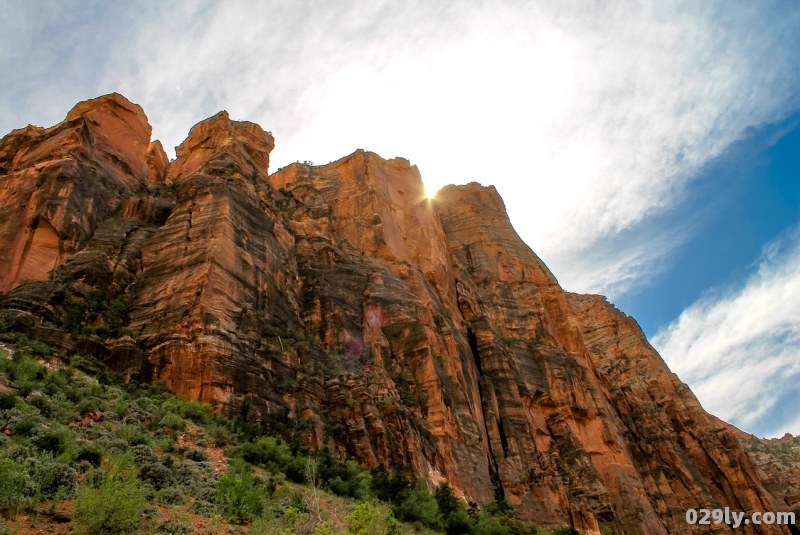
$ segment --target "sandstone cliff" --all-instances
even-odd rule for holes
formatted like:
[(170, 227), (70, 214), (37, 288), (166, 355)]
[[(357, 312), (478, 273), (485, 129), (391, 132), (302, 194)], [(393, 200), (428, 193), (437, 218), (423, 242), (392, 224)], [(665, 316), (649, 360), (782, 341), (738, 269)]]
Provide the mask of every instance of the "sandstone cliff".
[[(685, 508), (726, 507), (736, 510), (780, 510), (785, 496), (765, 491), (764, 478), (732, 429), (705, 413), (690, 391), (665, 365), (634, 322), (600, 297), (565, 293), (544, 264), (515, 234), (497, 191), (474, 184), (446, 187), (433, 200), (425, 198), (419, 171), (403, 159), (386, 160), (363, 150), (324, 166), (294, 164), (268, 175), (269, 155), (275, 140), (256, 124), (232, 121), (224, 111), (194, 126), (169, 163), (140, 108), (116, 94), (81, 103), (59, 125), (46, 129), (31, 126), (12, 132), (0, 142), (0, 329), (33, 334), (61, 348), (64, 355), (89, 351), (129, 378), (164, 381), (170, 389), (261, 425), (291, 430), (310, 448), (328, 447), (369, 467), (405, 465), (433, 486), (447, 480), (463, 498), (483, 504), (497, 496), (507, 496), (522, 516), (546, 528), (566, 524), (591, 534), (607, 526), (617, 533), (690, 533), (684, 518)], [(784, 527), (746, 526), (744, 533), (788, 533)]]

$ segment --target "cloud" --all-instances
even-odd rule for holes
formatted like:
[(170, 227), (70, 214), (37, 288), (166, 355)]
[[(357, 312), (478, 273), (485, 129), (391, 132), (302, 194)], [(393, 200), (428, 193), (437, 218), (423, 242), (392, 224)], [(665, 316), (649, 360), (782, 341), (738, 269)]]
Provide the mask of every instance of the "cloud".
[[(699, 168), (723, 153), (751, 127), (781, 119), (800, 105), (800, 69), (794, 56), (800, 47), (800, 10), (792, 3), (619, 2), (615, 3), (484, 1), (436, 2), (383, 0), (330, 2), (274, 0), (267, 2), (171, 2), (138, 4), (118, 14), (128, 29), (123, 31), (113, 13), (97, 8), (86, 19), (72, 20), (73, 30), (62, 41), (97, 59), (95, 74), (82, 54), (69, 55), (83, 77), (80, 87), (91, 85), (99, 93), (118, 90), (143, 106), (165, 148), (179, 144), (191, 125), (225, 107), (234, 118), (256, 121), (276, 135), (275, 168), (296, 160), (331, 161), (362, 147), (387, 157), (402, 155), (419, 165), (428, 190), (473, 180), (498, 186), (518, 233), (540, 254), (567, 289), (620, 294), (642, 286), (661, 271), (670, 251), (686, 237), (648, 223), (682, 203)], [(56, 100), (82, 91), (56, 91), (60, 84), (37, 75), (35, 84), (22, 85), (3, 110), (11, 109), (16, 99), (32, 107), (46, 96)], [(29, 16), (19, 41), (32, 41), (49, 30)], [(651, 230), (650, 239), (625, 240), (629, 232), (644, 225)], [(50, 39), (42, 58), (51, 58), (59, 39)], [(35, 86), (46, 94), (22, 95)], [(59, 66), (69, 84), (78, 83)]]
[(791, 230), (765, 247), (756, 272), (741, 285), (714, 289), (688, 308), (671, 324), (657, 333), (652, 342), (675, 373), (690, 386), (706, 410), (751, 432), (762, 435), (779, 436), (787, 432), (800, 435), (800, 416), (796, 413), (800, 402), (800, 227)]

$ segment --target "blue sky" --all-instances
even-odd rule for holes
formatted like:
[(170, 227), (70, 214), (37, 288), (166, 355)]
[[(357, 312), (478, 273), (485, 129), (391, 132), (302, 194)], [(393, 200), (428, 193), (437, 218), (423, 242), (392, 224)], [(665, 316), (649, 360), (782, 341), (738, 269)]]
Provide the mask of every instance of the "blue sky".
[(78, 101), (116, 90), (142, 105), (165, 148), (179, 144), (193, 124), (225, 108), (233, 118), (255, 121), (275, 134), (274, 168), (299, 159), (327, 163), (362, 147), (388, 158), (402, 155), (418, 165), (430, 193), (449, 183), (493, 183), (505, 198), (511, 219), (522, 238), (539, 254), (569, 291), (601, 293), (637, 320), (673, 370), (692, 387), (707, 410), (759, 435), (800, 434), (800, 257), (800, 61), (800, 4), (793, 1), (685, 1), (533, 2), (509, 0), (444, 2), (400, 1), (231, 1), (225, 2), (0, 2), (0, 68), (6, 75), (0, 90), (0, 132), (30, 124), (53, 125)]
[(755, 270), (764, 245), (800, 221), (800, 117), (796, 114), (784, 121), (753, 129), (746, 138), (733, 144), (723, 155), (709, 163), (698, 175), (697, 182), (690, 199), (669, 216), (674, 219), (700, 217), (703, 221), (694, 235), (673, 252), (669, 269), (650, 284), (620, 297), (615, 304), (635, 318), (648, 336), (653, 336), (710, 288), (734, 284)]

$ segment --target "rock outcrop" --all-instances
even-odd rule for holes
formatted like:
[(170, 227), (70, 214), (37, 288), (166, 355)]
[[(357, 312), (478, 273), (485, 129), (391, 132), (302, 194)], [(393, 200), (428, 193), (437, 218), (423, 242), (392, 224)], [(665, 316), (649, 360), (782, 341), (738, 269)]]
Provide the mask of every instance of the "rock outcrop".
[[(509, 499), (521, 516), (545, 528), (568, 524), (587, 533), (692, 533), (684, 518), (686, 508), (727, 507), (737, 511), (778, 510), (785, 497), (764, 486), (769, 479), (744, 450), (734, 429), (710, 416), (649, 345), (636, 323), (599, 296), (569, 294), (514, 231), (496, 190), (475, 184), (445, 187), (434, 199), (426, 199), (418, 169), (402, 158), (387, 160), (361, 150), (325, 166), (294, 164), (268, 175), (272, 136), (253, 123), (232, 121), (224, 111), (194, 126), (170, 163), (139, 108), (116, 94), (81, 103), (58, 126), (15, 130), (0, 141), (0, 329), (45, 339), (64, 353), (89, 352), (129, 378), (164, 381), (169, 389), (265, 427), (280, 425), (312, 448), (328, 448), (371, 467), (403, 465), (433, 486), (447, 480), (462, 498), (482, 505), (501, 495)], [(744, 533), (789, 533), (782, 526), (745, 526)]]
[(7, 291), (27, 281), (45, 280), (52, 269), (61, 265), (69, 255), (81, 249), (94, 234), (97, 227), (133, 191), (145, 184), (149, 175), (146, 155), (150, 142), (151, 128), (142, 109), (117, 93), (77, 104), (69, 113), (65, 121), (49, 129), (32, 126), (13, 131), (0, 142), (0, 291)]

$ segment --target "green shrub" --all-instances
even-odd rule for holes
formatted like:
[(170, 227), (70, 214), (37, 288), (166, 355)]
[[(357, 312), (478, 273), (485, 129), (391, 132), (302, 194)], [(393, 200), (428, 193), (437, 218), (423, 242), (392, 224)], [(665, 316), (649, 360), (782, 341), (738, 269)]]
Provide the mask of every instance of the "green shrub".
[(348, 497), (359, 500), (364, 500), (370, 497), (371, 493), (371, 475), (352, 461), (348, 461), (342, 465), (344, 468), (339, 475), (329, 480), (325, 483), (325, 487), (332, 492), (338, 495)]
[(186, 502), (184, 493), (178, 489), (172, 487), (168, 488), (163, 488), (156, 493), (156, 501), (161, 504), (170, 505), (182, 505)]
[(33, 407), (39, 410), (41, 415), (46, 418), (51, 418), (54, 413), (54, 408), (52, 404), (45, 396), (41, 395), (33, 396), (28, 398), (27, 403)]
[(158, 527), (158, 533), (162, 533), (168, 535), (190, 535), (195, 532), (192, 524), (168, 521)]
[(151, 462), (141, 466), (139, 473), (139, 478), (143, 481), (148, 483), (156, 490), (160, 490), (174, 486), (175, 482), (175, 479), (172, 473), (169, 469), (159, 462)]
[(10, 458), (0, 459), (0, 509), (10, 508), (16, 510), (22, 502), (26, 495), (26, 474), (23, 466)]
[(65, 428), (59, 428), (55, 426), (44, 433), (34, 437), (32, 441), (37, 448), (41, 451), (50, 453), (56, 456), (64, 452), (71, 443), (71, 437), (69, 431)]
[(78, 452), (76, 456), (76, 462), (85, 461), (92, 465), (96, 467), (100, 466), (102, 459), (102, 451), (97, 447), (93, 445), (89, 445), (81, 448)]
[(295, 483), (302, 484), (307, 481), (307, 476), (308, 456), (301, 454), (297, 454), (284, 469), (284, 473), (289, 480)]
[(408, 491), (411, 487), (411, 480), (408, 476), (405, 470), (396, 470), (394, 474), (389, 474), (385, 467), (381, 465), (374, 469), (371, 473), (371, 487), (377, 498), (383, 501), (394, 503), (400, 503)]
[(66, 498), (74, 498), (77, 485), (77, 473), (75, 469), (68, 465), (57, 462), (50, 458), (46, 457), (42, 457), (36, 460), (35, 464), (32, 468), (38, 492), (43, 499)]
[(210, 404), (197, 401), (191, 401), (176, 397), (165, 402), (164, 407), (183, 418), (191, 420), (200, 425), (209, 423), (212, 419), (212, 409)]
[(148, 445), (144, 444), (139, 444), (131, 448), (131, 455), (135, 463), (140, 466), (146, 464), (158, 462), (158, 457)]
[(440, 512), (443, 516), (447, 516), (459, 510), (459, 501), (455, 496), (451, 487), (446, 481), (437, 487), (434, 495)]
[(18, 399), (16, 395), (7, 393), (0, 393), (0, 410), (7, 410), (15, 407), (17, 400)]
[(72, 368), (77, 369), (89, 374), (97, 375), (104, 370), (104, 365), (93, 356), (76, 354), (70, 357), (69, 363)]
[(407, 522), (419, 522), (423, 525), (431, 529), (438, 530), (442, 529), (442, 519), (438, 509), (438, 505), (434, 496), (430, 493), (424, 480), (420, 479), (412, 488), (408, 490), (404, 499), (399, 505), (396, 505), (394, 511), (398, 519)]
[(192, 505), (192, 510), (196, 513), (203, 516), (211, 517), (219, 513), (219, 509), (216, 504), (216, 490), (212, 488), (204, 488), (206, 489), (199, 490)]
[(158, 426), (164, 428), (165, 427), (173, 431), (181, 431), (185, 430), (185, 424), (182, 418), (174, 413), (168, 413), (159, 421)]
[(472, 535), (511, 535), (511, 530), (500, 522), (500, 518), (489, 516), (482, 516), (477, 523), (472, 529)]
[(24, 436), (33, 436), (39, 427), (39, 418), (34, 415), (26, 414), (27, 415), (22, 415), (18, 418), (12, 421), (9, 426), (15, 435)]
[(249, 463), (266, 468), (272, 471), (284, 471), (287, 466), (292, 460), (292, 455), (288, 445), (279, 438), (271, 437), (262, 437), (253, 442), (246, 442), (239, 446), (236, 451), (237, 455), (241, 457)]
[(473, 527), (475, 524), (475, 519), (467, 511), (460, 507), (459, 509), (447, 515), (444, 521), (445, 525), (445, 532), (449, 535), (459, 535), (472, 533)]
[(222, 476), (218, 482), (215, 500), (220, 507), (224, 516), (234, 522), (256, 518), (262, 514), (264, 508), (266, 496), (265, 489), (256, 485), (254, 476), (249, 466), (239, 465), (230, 472)]
[(92, 535), (98, 534), (118, 534), (134, 532), (138, 527), (141, 514), (145, 506), (146, 501), (130, 457), (124, 456), (108, 460), (103, 465), (102, 477), (96, 489), (91, 483), (94, 478), (87, 475), (86, 482), (78, 489), (78, 498), (73, 510), (76, 516)]
[(515, 509), (505, 497), (500, 500), (493, 500), (484, 507), (483, 512), (491, 516), (506, 516), (510, 517), (514, 515)]
[(380, 509), (369, 503), (362, 503), (351, 513), (345, 517), (347, 528), (346, 535), (394, 535), (399, 533), (399, 526), (391, 511), (384, 515)]

